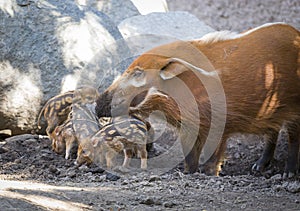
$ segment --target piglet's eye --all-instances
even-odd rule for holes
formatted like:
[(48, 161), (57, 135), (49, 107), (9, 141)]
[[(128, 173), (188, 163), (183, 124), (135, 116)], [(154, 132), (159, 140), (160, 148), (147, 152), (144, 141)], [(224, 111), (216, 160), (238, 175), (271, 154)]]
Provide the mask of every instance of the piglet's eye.
[(82, 153), (84, 156), (88, 154), (88, 151), (86, 150), (82, 150)]

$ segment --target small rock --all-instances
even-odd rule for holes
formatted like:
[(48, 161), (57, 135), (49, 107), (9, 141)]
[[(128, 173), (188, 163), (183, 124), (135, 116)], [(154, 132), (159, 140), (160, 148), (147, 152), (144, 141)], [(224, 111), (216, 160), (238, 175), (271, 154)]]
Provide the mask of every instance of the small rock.
[(32, 165), (29, 167), (29, 171), (32, 172), (33, 172), (36, 167), (34, 166), (36, 165)]
[(234, 158), (237, 159), (241, 158), (241, 157), (240, 153), (236, 152), (234, 155)]
[(94, 174), (96, 173), (100, 173), (100, 174), (104, 172), (105, 170), (99, 167), (97, 167), (90, 169), (90, 172)]
[(89, 170), (87, 166), (85, 165), (83, 165), (78, 168), (80, 171), (88, 172)]
[(57, 172), (57, 168), (53, 165), (50, 165), (49, 167), (49, 171), (54, 174)]
[(85, 175), (85, 176), (90, 177), (92, 176), (92, 172), (87, 172)]
[(140, 202), (140, 204), (144, 204), (149, 206), (154, 205), (161, 205), (161, 203), (159, 199), (150, 197), (145, 198), (147, 199), (142, 199)]
[(162, 179), (157, 175), (151, 175), (149, 181), (150, 182), (158, 181)]
[(24, 140), (24, 145), (29, 145), (36, 144), (37, 140), (35, 139), (29, 138), (31, 139)]
[(287, 191), (292, 193), (296, 193), (300, 192), (300, 182), (296, 181), (292, 182), (289, 182), (287, 186), (286, 185), (286, 189)]
[(214, 178), (211, 178), (209, 181), (209, 182), (214, 184), (216, 181)]
[(108, 172), (106, 175), (106, 179), (112, 181), (116, 181), (120, 179), (120, 176), (113, 174)]
[(152, 186), (148, 181), (143, 181), (139, 183), (141, 184), (139, 185), (144, 186), (149, 186), (147, 187)]
[(103, 176), (93, 176), (91, 180), (91, 181), (96, 182), (103, 182), (101, 181), (105, 180), (105, 174), (103, 178)]
[(72, 178), (76, 177), (76, 172), (73, 170), (69, 172), (68, 171), (67, 176), (70, 176), (68, 177)]
[(153, 205), (154, 204), (154, 200), (152, 198), (148, 198), (146, 199), (141, 201), (140, 203), (142, 204), (149, 205)]
[(173, 202), (165, 202), (163, 205), (164, 207), (168, 208), (172, 208), (177, 205)]
[(277, 174), (273, 176), (269, 179), (276, 180), (281, 180), (282, 178), (281, 174)]
[(185, 188), (190, 187), (190, 186), (189, 182), (185, 182), (184, 187)]
[(0, 147), (0, 154), (5, 153), (9, 151), (8, 149), (4, 147)]
[(21, 159), (17, 159), (14, 161), (16, 164), (21, 163)]
[(123, 180), (125, 181), (122, 181), (121, 185), (128, 185), (129, 183), (129, 181), (127, 180)]

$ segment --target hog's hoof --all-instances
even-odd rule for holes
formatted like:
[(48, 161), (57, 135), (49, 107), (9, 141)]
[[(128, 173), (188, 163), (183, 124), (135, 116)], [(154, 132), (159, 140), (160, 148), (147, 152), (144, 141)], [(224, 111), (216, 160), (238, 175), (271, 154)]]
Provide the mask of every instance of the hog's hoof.
[(262, 175), (264, 170), (264, 166), (263, 166), (256, 162), (255, 165), (254, 163), (251, 169), (255, 176), (256, 175)]
[(109, 171), (106, 175), (106, 179), (110, 181), (116, 181), (120, 179), (120, 176), (119, 176), (115, 174), (109, 173)]
[(256, 162), (252, 167), (251, 169), (254, 176), (263, 176), (267, 179), (268, 179), (273, 175), (273, 171), (271, 170), (267, 170), (267, 172), (265, 166), (263, 166)]

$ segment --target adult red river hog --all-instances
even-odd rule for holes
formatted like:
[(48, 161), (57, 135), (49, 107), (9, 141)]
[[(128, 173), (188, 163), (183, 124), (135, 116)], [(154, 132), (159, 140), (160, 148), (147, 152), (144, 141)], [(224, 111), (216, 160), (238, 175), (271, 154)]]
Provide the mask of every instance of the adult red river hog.
[[(170, 97), (163, 100), (152, 100), (158, 98), (149, 98), (149, 103), (163, 112), (167, 120), (180, 130), (180, 136), (183, 153), (185, 157), (185, 172), (193, 173), (199, 169), (199, 159), (202, 149), (207, 158), (203, 170), (207, 175), (218, 174), (226, 147), (226, 140), (234, 133), (268, 134), (270, 138), (277, 135), (283, 123), (293, 125), (289, 141), (289, 153), (286, 166), (285, 173), (294, 175), (298, 169), (300, 108), (300, 33), (294, 27), (281, 23), (272, 23), (258, 27), (240, 34), (226, 31), (214, 32), (196, 40), (185, 42), (179, 41), (157, 47), (139, 56), (117, 80), (98, 98), (96, 109), (97, 116), (116, 116), (126, 114), (132, 101), (140, 97), (141, 102), (146, 94), (141, 94), (153, 87)], [(259, 168), (267, 165), (273, 153), (276, 142), (273, 138), (268, 141), (262, 157), (256, 164)]]

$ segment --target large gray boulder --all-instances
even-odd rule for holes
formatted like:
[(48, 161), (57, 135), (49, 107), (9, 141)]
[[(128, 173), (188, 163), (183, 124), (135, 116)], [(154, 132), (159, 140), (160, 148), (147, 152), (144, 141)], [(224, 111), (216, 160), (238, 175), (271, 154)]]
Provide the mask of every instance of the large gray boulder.
[(146, 15), (153, 12), (167, 12), (169, 11), (168, 6), (166, 0), (131, 0), (131, 1), (136, 7), (141, 14), (142, 15)]
[(0, 1), (0, 120), (0, 129), (10, 129), (14, 135), (29, 132), (35, 127), (38, 114), (45, 101), (56, 94), (84, 85), (107, 87), (121, 68), (110, 72), (114, 64), (119, 64), (121, 59), (128, 56), (128, 47), (122, 42), (122, 37), (115, 24), (107, 15), (88, 5), (83, 5), (71, 0), (52, 0), (42, 1), (13, 0), (9, 1)]
[(102, 1), (96, 0), (75, 0), (77, 1), (79, 5), (92, 7), (106, 14), (116, 25), (118, 24), (125, 19), (133, 16), (140, 15), (139, 11), (138, 10), (134, 4), (129, 0), (100, 0)]
[(155, 13), (151, 13), (147, 15), (133, 16), (135, 17), (128, 18), (119, 24), (118, 27), (121, 33), (124, 38), (128, 42), (131, 49), (139, 54), (144, 51), (152, 48), (156, 46), (177, 40), (188, 40), (197, 39), (210, 32), (215, 31), (213, 29), (188, 12), (178, 11), (179, 12)]

